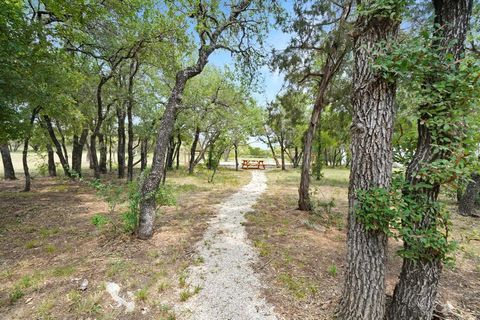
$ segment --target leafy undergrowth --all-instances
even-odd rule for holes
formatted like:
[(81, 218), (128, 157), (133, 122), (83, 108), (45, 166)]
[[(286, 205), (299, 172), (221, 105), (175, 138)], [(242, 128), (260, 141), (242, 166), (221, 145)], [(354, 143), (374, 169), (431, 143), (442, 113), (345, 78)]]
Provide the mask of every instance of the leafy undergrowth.
[[(343, 275), (346, 265), (346, 220), (348, 208), (347, 196), (348, 180), (348, 169), (326, 169), (322, 180), (313, 182), (315, 209), (312, 214), (296, 210), (299, 178), (299, 171), (295, 170), (282, 171), (274, 170), (268, 172), (268, 188), (255, 207), (255, 212), (248, 215), (247, 229), (249, 236), (259, 252), (260, 260), (256, 268), (262, 275), (264, 283), (271, 284), (264, 292), (267, 299), (285, 319), (332, 319), (335, 308), (341, 293), (344, 280)], [(477, 319), (480, 315), (480, 248), (479, 219), (462, 217), (454, 213), (451, 234), (460, 244), (460, 249), (456, 253), (456, 265), (454, 269), (445, 269), (441, 280), (440, 301), (451, 304), (463, 319)], [(392, 294), (403, 261), (395, 254), (402, 244), (391, 240), (387, 270), (387, 293)]]
[[(190, 176), (183, 170), (169, 172), (167, 181), (176, 197), (176, 205), (162, 208), (157, 220), (157, 231), (151, 240), (141, 241), (128, 234), (113, 231), (110, 227), (100, 228), (92, 223), (96, 217), (108, 215), (109, 207), (89, 184), (68, 181), (60, 179), (40, 178), (35, 179), (31, 193), (21, 193), (22, 181), (0, 182), (1, 223), (0, 232), (0, 264), (0, 314), (6, 319), (176, 319), (172, 310), (174, 304), (185, 298), (180, 292), (179, 280), (186, 267), (192, 263), (193, 244), (201, 238), (215, 205), (248, 181), (250, 177), (248, 172), (221, 169), (212, 185), (207, 183), (208, 172), (201, 170)], [(115, 282), (121, 286), (120, 295), (127, 297), (127, 291), (132, 292), (136, 305), (135, 311), (126, 315), (122, 309), (113, 308), (115, 304), (105, 289), (106, 282)], [(121, 209), (127, 205), (121, 202), (111, 218), (119, 220)], [(84, 278), (89, 281), (86, 290), (79, 289)], [(118, 181), (112, 177), (105, 177), (106, 181), (118, 185)]]

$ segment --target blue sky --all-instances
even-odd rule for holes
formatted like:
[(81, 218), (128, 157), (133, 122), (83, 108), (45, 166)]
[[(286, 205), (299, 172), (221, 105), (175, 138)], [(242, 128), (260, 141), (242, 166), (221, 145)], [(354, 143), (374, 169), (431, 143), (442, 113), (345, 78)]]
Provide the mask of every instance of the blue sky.
[[(281, 89), (284, 83), (284, 79), (283, 75), (275, 71), (271, 71), (269, 65), (265, 65), (260, 68), (259, 73), (260, 93), (254, 93), (253, 95), (259, 104), (261, 106), (265, 106), (267, 102), (272, 101)], [(288, 34), (283, 32), (271, 25), (265, 42), (266, 44), (266, 50), (270, 53), (272, 49), (281, 50), (285, 49), (289, 42), (291, 36)], [(221, 68), (227, 66), (234, 67), (234, 60), (229, 52), (222, 50), (217, 50), (210, 56), (209, 61), (212, 64)], [(292, 9), (292, 3), (289, 1), (284, 1), (284, 7), (290, 12)]]

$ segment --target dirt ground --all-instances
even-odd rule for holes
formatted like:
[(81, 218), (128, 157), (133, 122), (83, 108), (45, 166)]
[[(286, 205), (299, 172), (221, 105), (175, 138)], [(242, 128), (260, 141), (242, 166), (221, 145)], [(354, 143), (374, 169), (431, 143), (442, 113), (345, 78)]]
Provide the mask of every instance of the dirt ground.
[[(22, 193), (23, 180), (11, 182), (0, 181), (0, 319), (163, 319), (174, 320), (173, 306), (195, 294), (186, 283), (185, 269), (190, 265), (200, 263), (194, 255), (193, 246), (202, 236), (216, 205), (249, 181), (249, 172), (222, 169), (213, 184), (208, 184), (205, 170), (189, 177), (182, 170), (169, 173), (168, 183), (172, 186), (177, 199), (176, 205), (162, 208), (157, 221), (157, 231), (150, 241), (141, 241), (109, 227), (98, 229), (91, 222), (95, 214), (108, 212), (107, 203), (86, 183), (72, 182), (61, 178), (55, 179), (36, 177), (32, 183), (32, 193)], [(345, 268), (345, 254), (348, 171), (343, 169), (325, 169), (325, 179), (314, 183), (318, 204), (315, 215), (295, 210), (299, 175), (297, 170), (280, 171), (267, 169), (268, 189), (261, 197), (245, 223), (249, 236), (260, 255), (261, 260), (254, 268), (268, 288), (263, 294), (280, 316), (286, 319), (331, 319), (343, 284), (343, 272)], [(455, 268), (444, 270), (441, 283), (440, 300), (451, 305), (459, 319), (480, 319), (480, 219), (466, 218), (454, 214), (452, 235), (459, 241)], [(121, 285), (121, 295), (132, 292), (136, 307), (134, 313), (126, 314), (118, 308), (104, 288), (109, 280)], [(391, 295), (401, 266), (401, 259), (394, 254), (400, 244), (391, 240), (388, 270), (388, 291)], [(88, 280), (87, 290), (78, 290), (84, 279)], [(121, 212), (125, 206), (119, 206), (116, 211)], [(110, 181), (117, 181), (112, 177), (106, 177)]]
[[(92, 218), (95, 214), (108, 212), (107, 204), (96, 193), (94, 189), (85, 183), (73, 182), (63, 179), (35, 178), (32, 183), (32, 193), (22, 193), (23, 181), (0, 182), (0, 285), (0, 319), (175, 319), (172, 309), (174, 304), (179, 302), (187, 286), (183, 272), (193, 259), (193, 244), (202, 237), (207, 222), (214, 210), (214, 206), (250, 180), (250, 173), (222, 169), (217, 175), (213, 184), (207, 183), (207, 173), (202, 171), (192, 176), (185, 175), (184, 170), (169, 173), (168, 181), (176, 195), (177, 205), (163, 208), (157, 220), (157, 231), (150, 241), (140, 241), (113, 228), (110, 224), (98, 230), (92, 223)], [(120, 284), (122, 297), (132, 291), (136, 305), (135, 311), (127, 315), (120, 309), (114, 308), (115, 303), (105, 289), (107, 280)], [(85, 278), (89, 284), (86, 290), (78, 290)], [(123, 211), (120, 205), (116, 211)], [(106, 177), (112, 181), (117, 179)]]
[[(258, 202), (255, 212), (249, 215), (247, 229), (253, 242), (258, 249), (262, 260), (256, 269), (263, 274), (264, 282), (271, 286), (265, 293), (267, 300), (275, 305), (276, 311), (286, 319), (332, 319), (334, 310), (340, 296), (344, 278), (346, 247), (346, 230), (348, 170), (340, 169), (326, 169), (324, 179), (313, 182), (316, 190), (317, 214), (310, 214), (296, 210), (297, 192), (300, 171), (292, 170), (284, 172), (275, 169), (268, 172), (268, 190)], [(456, 263), (454, 268), (444, 270), (441, 282), (440, 301), (451, 305), (458, 319), (480, 319), (480, 219), (463, 217), (454, 213), (452, 235), (459, 243), (459, 250), (455, 253)], [(401, 244), (390, 239), (389, 249), (387, 289), (391, 296), (401, 268), (402, 259), (394, 254)]]

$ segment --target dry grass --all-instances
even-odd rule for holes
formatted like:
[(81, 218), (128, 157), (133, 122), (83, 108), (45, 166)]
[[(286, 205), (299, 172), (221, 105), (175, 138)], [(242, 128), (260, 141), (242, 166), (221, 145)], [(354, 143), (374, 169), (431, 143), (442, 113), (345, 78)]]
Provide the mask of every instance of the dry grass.
[[(297, 191), (299, 179), (299, 170), (289, 170), (285, 172), (274, 170), (268, 172), (269, 181), (267, 191), (257, 203), (255, 212), (248, 215), (247, 229), (252, 240), (260, 252), (261, 260), (256, 269), (263, 274), (264, 282), (271, 286), (265, 290), (265, 296), (285, 319), (332, 319), (334, 310), (339, 298), (344, 279), (346, 247), (346, 230), (348, 170), (340, 169), (326, 169), (324, 179), (313, 182), (317, 204), (315, 214), (310, 214), (296, 210), (297, 204)], [(456, 254), (457, 261), (455, 269), (445, 269), (441, 283), (440, 301), (451, 303), (465, 319), (477, 319), (480, 315), (480, 254), (479, 219), (468, 218), (453, 214), (452, 236), (459, 241), (460, 249)], [(390, 240), (390, 256), (388, 260), (387, 291), (391, 295), (401, 267), (401, 259), (394, 254), (401, 244)]]
[[(118, 233), (114, 236), (110, 233), (97, 230), (90, 220), (93, 214), (107, 212), (107, 205), (85, 184), (58, 179), (38, 178), (33, 181), (32, 193), (21, 193), (22, 181), (0, 182), (0, 219), (2, 223), (0, 229), (0, 264), (0, 313), (4, 319), (174, 319), (172, 305), (179, 302), (179, 276), (189, 264), (193, 263), (193, 244), (201, 238), (209, 218), (214, 211), (214, 206), (249, 180), (249, 172), (239, 172), (221, 169), (212, 185), (207, 183), (207, 172), (203, 170), (192, 176), (187, 176), (183, 170), (169, 173), (167, 182), (172, 185), (177, 197), (177, 206), (163, 207), (157, 221), (157, 231), (151, 240), (141, 242), (132, 236)], [(123, 295), (129, 290), (134, 293), (137, 306), (135, 312), (127, 315), (112, 306), (113, 302), (105, 290), (105, 281), (114, 281), (121, 286)], [(79, 291), (79, 279), (87, 278), (89, 282), (87, 290)]]

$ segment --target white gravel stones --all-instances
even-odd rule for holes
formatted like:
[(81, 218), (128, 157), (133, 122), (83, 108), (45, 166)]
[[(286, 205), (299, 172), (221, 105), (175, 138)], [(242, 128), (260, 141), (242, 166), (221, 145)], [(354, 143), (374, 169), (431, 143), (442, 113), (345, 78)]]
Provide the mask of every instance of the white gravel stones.
[(270, 305), (260, 296), (261, 283), (252, 268), (252, 263), (256, 262), (258, 258), (257, 254), (248, 240), (245, 228), (241, 223), (245, 221), (244, 214), (250, 211), (260, 195), (266, 188), (266, 177), (263, 171), (252, 171), (252, 180), (239, 191), (228, 198), (219, 207), (217, 216), (211, 220), (203, 239), (196, 244), (196, 249), (202, 263), (189, 268), (187, 282), (191, 288), (200, 287), (200, 292), (194, 295), (184, 303), (175, 308), (181, 319), (204, 320), (273, 320), (278, 319)]

